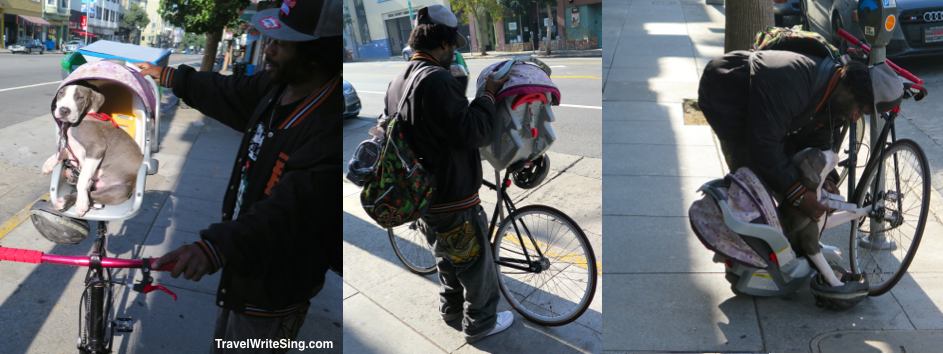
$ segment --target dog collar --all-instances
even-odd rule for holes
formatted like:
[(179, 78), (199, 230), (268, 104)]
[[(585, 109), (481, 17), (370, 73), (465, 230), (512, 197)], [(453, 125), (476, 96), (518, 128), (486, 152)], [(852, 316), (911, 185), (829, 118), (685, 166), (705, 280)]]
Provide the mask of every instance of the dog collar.
[(99, 120), (104, 121), (110, 121), (115, 128), (119, 128), (119, 127), (118, 123), (114, 120), (112, 116), (108, 114), (97, 112), (92, 112), (85, 115), (88, 117), (93, 117)]

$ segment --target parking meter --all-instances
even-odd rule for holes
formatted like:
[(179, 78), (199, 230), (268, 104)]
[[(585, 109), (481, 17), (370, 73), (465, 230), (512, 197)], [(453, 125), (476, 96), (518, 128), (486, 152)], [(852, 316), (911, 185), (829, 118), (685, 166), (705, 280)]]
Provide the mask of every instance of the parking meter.
[(886, 56), (886, 47), (892, 37), (894, 28), (897, 26), (898, 18), (897, 19), (898, 11), (896, 4), (896, 0), (859, 0), (857, 8), (858, 20), (866, 40), (871, 45), (870, 64), (873, 65), (883, 62)]

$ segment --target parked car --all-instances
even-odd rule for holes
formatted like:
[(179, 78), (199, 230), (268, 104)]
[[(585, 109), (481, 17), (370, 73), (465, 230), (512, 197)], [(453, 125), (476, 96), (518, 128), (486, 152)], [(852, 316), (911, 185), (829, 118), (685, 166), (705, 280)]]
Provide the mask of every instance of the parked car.
[(414, 53), (413, 49), (409, 46), (407, 46), (402, 49), (402, 56), (405, 61), (409, 61)]
[(345, 110), (343, 116), (344, 119), (353, 118), (358, 117), (361, 109), (361, 102), (355, 90), (351, 84), (347, 80), (343, 80), (343, 93), (345, 101)]
[(62, 49), (64, 53), (69, 53), (74, 52), (80, 49), (84, 46), (83, 42), (78, 40), (71, 40), (73, 41), (69, 41), (62, 46)]
[(16, 43), (9, 48), (12, 54), (19, 53), (24, 53), (31, 54), (34, 52), (39, 52), (40, 54), (44, 54), (45, 48), (41, 41), (37, 39), (21, 39)]
[[(895, 27), (892, 39), (887, 48), (886, 53), (889, 58), (896, 58), (912, 56), (943, 55), (943, 0), (897, 0), (899, 25)], [(837, 35), (837, 29), (842, 28), (861, 40), (865, 38), (857, 20), (856, 10), (857, 0), (801, 0), (800, 5), (807, 28), (821, 34), (843, 48)]]
[(790, 27), (798, 23), (802, 14), (800, 6), (800, 0), (773, 0), (774, 20), (775, 26), (780, 27)]

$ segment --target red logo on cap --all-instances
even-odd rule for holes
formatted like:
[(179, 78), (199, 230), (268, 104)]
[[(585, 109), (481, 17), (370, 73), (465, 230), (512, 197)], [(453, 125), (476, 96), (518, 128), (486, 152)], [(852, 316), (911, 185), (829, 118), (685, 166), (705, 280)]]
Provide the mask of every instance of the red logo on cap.
[(278, 19), (273, 16), (269, 16), (262, 18), (258, 21), (263, 28), (271, 30), (272, 29), (279, 29), (281, 26), (278, 20)]
[(284, 0), (280, 8), (280, 12), (285, 15), (289, 15), (290, 11), (290, 9), (294, 7), (296, 4), (296, 0)]

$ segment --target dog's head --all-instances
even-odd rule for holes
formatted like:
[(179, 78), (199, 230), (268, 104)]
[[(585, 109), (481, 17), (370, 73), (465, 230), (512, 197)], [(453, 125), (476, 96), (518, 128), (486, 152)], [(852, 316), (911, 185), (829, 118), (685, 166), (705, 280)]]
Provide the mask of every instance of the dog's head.
[(87, 113), (96, 112), (100, 109), (105, 100), (104, 96), (89, 85), (71, 84), (61, 88), (58, 92), (52, 108), (53, 115), (57, 120), (74, 124), (79, 122)]

